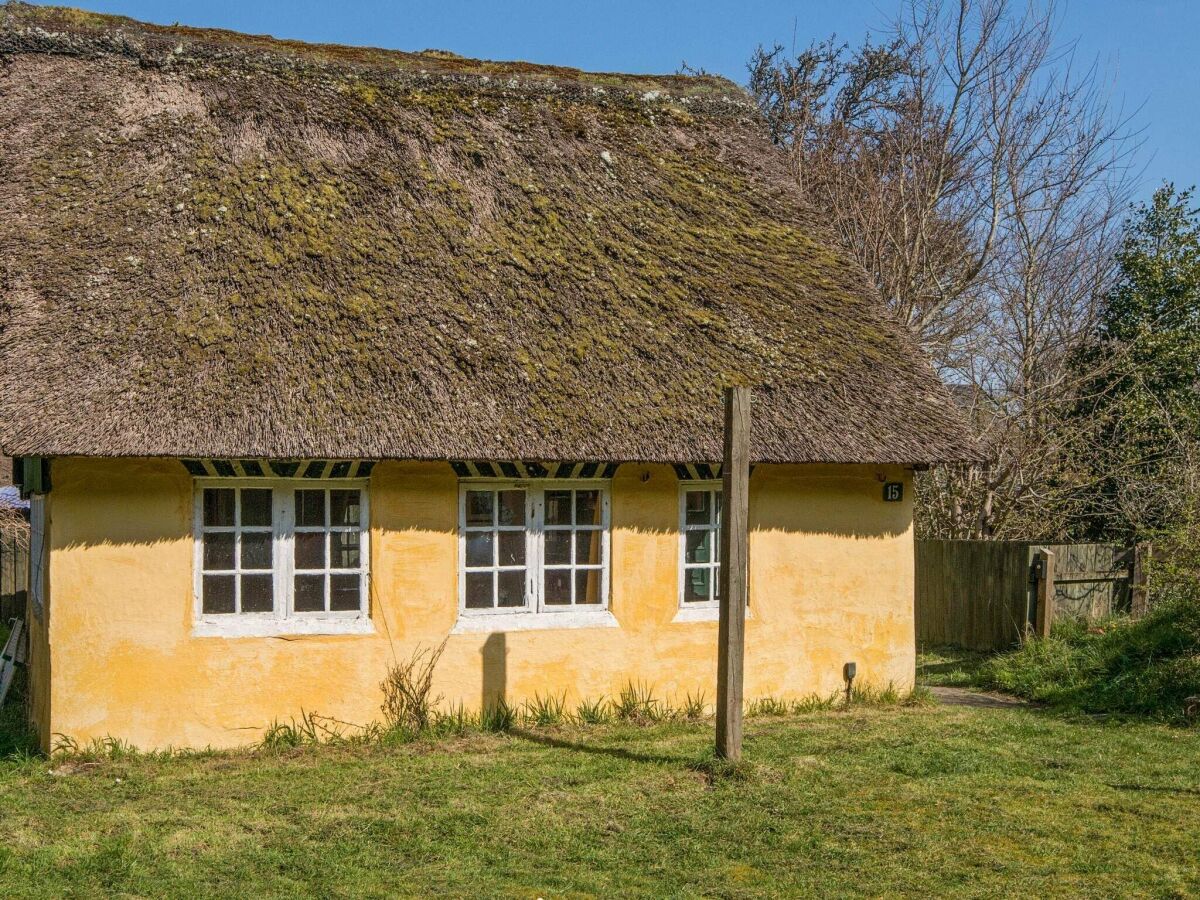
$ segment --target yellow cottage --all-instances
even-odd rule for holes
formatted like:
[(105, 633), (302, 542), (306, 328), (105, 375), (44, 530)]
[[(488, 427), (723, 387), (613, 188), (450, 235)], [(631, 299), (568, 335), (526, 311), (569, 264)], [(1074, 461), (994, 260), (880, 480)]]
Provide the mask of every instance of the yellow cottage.
[(589, 75), (576, 70), (279, 41), (9, 3), (0, 14), (0, 449), (17, 456), (32, 509), (34, 567), (29, 614), (32, 716), (43, 742), (116, 736), (143, 748), (252, 743), (270, 723), (313, 712), (362, 725), (380, 717), (380, 681), (389, 663), (448, 639), (434, 691), (467, 709), (564, 693), (568, 701), (612, 695), (632, 680), (670, 699), (715, 690), (722, 385), (754, 384), (746, 696), (802, 697), (841, 689), (843, 663), (855, 661), (861, 682), (907, 688), (914, 677), (912, 471), (969, 457), (965, 432), (938, 378), (803, 202), (747, 96), (717, 77)]

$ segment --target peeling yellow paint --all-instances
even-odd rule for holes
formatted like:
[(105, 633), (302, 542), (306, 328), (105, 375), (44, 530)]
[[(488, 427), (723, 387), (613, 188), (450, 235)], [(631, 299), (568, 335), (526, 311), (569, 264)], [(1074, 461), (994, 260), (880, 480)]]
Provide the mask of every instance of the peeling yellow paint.
[[(177, 461), (57, 459), (55, 463), (51, 525), (49, 648), (34, 641), (34, 668), (49, 685), (47, 701), (34, 706), (44, 744), (60, 733), (82, 741), (112, 735), (141, 747), (228, 746), (253, 742), (268, 724), (312, 712), (363, 725), (380, 716), (380, 682), (390, 661), (442, 641), (457, 618), (457, 480), (447, 464), (383, 462), (375, 467), (370, 484), (373, 635), (216, 638), (193, 636), (192, 480)], [(862, 683), (910, 687), (914, 676), (912, 511), (910, 501), (883, 503), (880, 479), (910, 481), (902, 468), (859, 466), (762, 466), (756, 467), (751, 484), (751, 617), (747, 625), (746, 697), (827, 695), (840, 688), (842, 663), (855, 660)], [(512, 704), (539, 694), (566, 693), (568, 702), (614, 694), (630, 680), (651, 684), (656, 695), (670, 700), (703, 690), (710, 703), (715, 693), (716, 622), (672, 622), (678, 609), (679, 485), (670, 466), (623, 465), (612, 483), (611, 610), (621, 627), (452, 635), (435, 677), (443, 702), (473, 709), (500, 693)]]

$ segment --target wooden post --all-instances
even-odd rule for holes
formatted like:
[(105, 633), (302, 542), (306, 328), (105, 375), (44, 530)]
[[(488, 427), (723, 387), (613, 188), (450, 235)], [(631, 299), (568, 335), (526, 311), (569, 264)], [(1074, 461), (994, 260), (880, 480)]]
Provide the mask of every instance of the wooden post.
[(722, 504), (720, 523), (719, 614), (716, 728), (716, 753), (719, 758), (736, 761), (741, 759), (743, 706), (744, 628), (748, 587), (748, 497), (750, 416), (751, 396), (749, 388), (735, 386), (724, 391), (724, 438)]
[(1037, 552), (1037, 558), (1039, 562), (1037, 586), (1037, 609), (1036, 630), (1039, 637), (1045, 638), (1049, 637), (1054, 615), (1055, 589), (1055, 581), (1054, 566), (1055, 554), (1050, 550), (1043, 548)]
[(1130, 595), (1131, 607), (1131, 615), (1136, 618), (1144, 616), (1149, 612), (1149, 587), (1147, 567), (1153, 552), (1152, 544), (1145, 542), (1139, 542), (1134, 544), (1131, 571)]

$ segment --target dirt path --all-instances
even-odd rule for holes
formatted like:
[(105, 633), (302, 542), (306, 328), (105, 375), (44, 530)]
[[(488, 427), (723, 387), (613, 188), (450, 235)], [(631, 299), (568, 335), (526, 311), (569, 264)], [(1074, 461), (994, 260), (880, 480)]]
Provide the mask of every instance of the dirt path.
[(932, 694), (942, 705), (961, 706), (980, 708), (1004, 708), (1008, 709), (1026, 707), (1031, 705), (1028, 701), (1015, 697), (1002, 694), (977, 692), (961, 688), (936, 686), (928, 688)]

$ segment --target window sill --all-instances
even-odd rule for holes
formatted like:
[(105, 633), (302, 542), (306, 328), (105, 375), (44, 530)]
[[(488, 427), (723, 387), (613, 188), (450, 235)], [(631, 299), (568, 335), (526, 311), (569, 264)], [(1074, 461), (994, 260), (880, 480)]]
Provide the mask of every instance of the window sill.
[(540, 630), (593, 628), (619, 628), (619, 623), (609, 610), (594, 610), (580, 611), (574, 610), (564, 612), (534, 613), (482, 613), (478, 614), (460, 613), (451, 633), (460, 634), (506, 632)]
[(373, 624), (369, 618), (348, 617), (341, 618), (295, 618), (285, 619), (263, 618), (235, 620), (215, 620), (211, 618), (200, 619), (194, 624), (193, 637), (239, 638), (244, 637), (283, 637), (309, 635), (367, 635), (376, 633)]
[[(676, 614), (671, 623), (719, 622), (719, 607), (685, 607), (677, 610)], [(747, 609), (745, 619), (749, 620), (753, 618), (751, 610)]]

